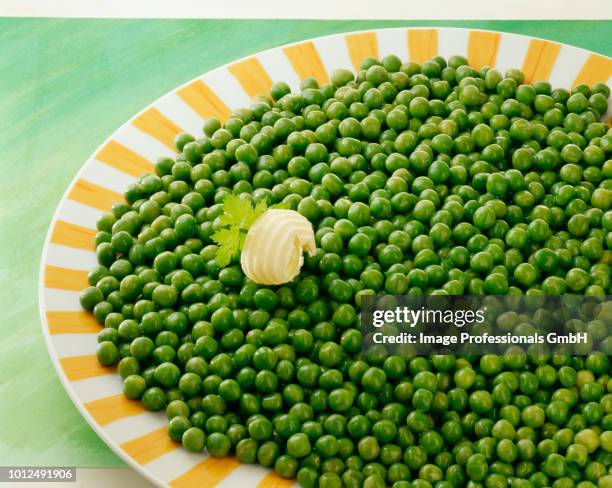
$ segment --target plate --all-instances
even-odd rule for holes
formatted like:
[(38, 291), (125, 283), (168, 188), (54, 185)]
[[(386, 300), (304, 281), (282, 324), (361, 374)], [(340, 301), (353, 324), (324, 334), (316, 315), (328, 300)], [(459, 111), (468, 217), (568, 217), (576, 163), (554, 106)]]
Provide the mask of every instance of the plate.
[(577, 84), (609, 80), (612, 75), (612, 59), (574, 47), (531, 37), (490, 31), (444, 28), (395, 28), (337, 34), (270, 49), (220, 67), (182, 85), (151, 104), (123, 125), (95, 151), (75, 177), (59, 204), (48, 231), (40, 267), (39, 300), (43, 332), (52, 361), (67, 392), (82, 415), (104, 441), (126, 462), (159, 487), (187, 488), (221, 486), (290, 487), (295, 481), (283, 479), (261, 466), (243, 465), (231, 457), (221, 459), (189, 453), (167, 437), (165, 415), (146, 411), (139, 402), (127, 400), (122, 393), (122, 381), (114, 369), (100, 366), (95, 357), (96, 335), (101, 326), (79, 306), (79, 291), (87, 286), (87, 272), (96, 262), (94, 249), (95, 223), (98, 216), (122, 199), (122, 192), (138, 175), (153, 171), (153, 163), (158, 157), (173, 154), (173, 138), (182, 131), (200, 135), (203, 119), (213, 116), (226, 119), (232, 109), (247, 106), (254, 95), (267, 92), (273, 81), (285, 80), (295, 90), (302, 78), (313, 77), (321, 83), (329, 81), (329, 73), (337, 67), (356, 69), (366, 56), (382, 57), (391, 54), (421, 62), (436, 56), (465, 55), (473, 67), (493, 66), (502, 71), (512, 67), (523, 68), (527, 81), (548, 80), (556, 87), (571, 87)]

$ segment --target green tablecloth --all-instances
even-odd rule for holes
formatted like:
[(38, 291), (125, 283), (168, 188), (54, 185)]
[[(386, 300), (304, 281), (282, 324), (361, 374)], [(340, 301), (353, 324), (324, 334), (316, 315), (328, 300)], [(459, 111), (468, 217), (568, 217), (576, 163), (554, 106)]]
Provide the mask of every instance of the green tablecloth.
[(124, 465), (95, 434), (74, 408), (55, 374), (40, 331), (37, 300), (38, 271), (43, 241), (55, 207), (73, 176), (87, 158), (105, 138), (132, 115), (169, 90), (210, 69), (253, 52), (302, 39), (338, 32), (371, 28), (432, 25), (484, 28), (537, 36), (575, 45), (611, 56), (612, 46), (609, 41), (611, 21), (544, 22), (540, 21), (374, 21), (102, 20), (0, 19), (0, 193), (2, 200), (0, 207), (0, 309), (0, 465), (67, 465), (85, 467), (109, 467)]

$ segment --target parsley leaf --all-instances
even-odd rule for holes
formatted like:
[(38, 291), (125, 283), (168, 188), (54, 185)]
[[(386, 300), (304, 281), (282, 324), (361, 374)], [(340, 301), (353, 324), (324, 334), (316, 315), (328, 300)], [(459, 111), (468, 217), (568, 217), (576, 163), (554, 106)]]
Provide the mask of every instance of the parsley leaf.
[[(247, 197), (241, 197), (233, 194), (229, 194), (224, 198), (223, 205), (223, 215), (220, 216), (219, 221), (223, 227), (214, 233), (212, 237), (213, 241), (219, 246), (215, 260), (220, 267), (224, 267), (230, 264), (232, 260), (238, 256), (243, 246), (246, 239), (246, 234), (248, 230), (255, 222), (268, 208), (267, 203), (263, 200), (259, 202), (254, 206), (251, 200)], [(290, 206), (286, 201), (272, 206), (269, 208), (290, 208)]]
[(281, 202), (269, 207), (272, 209), (291, 209), (291, 204), (288, 202)]
[(265, 200), (260, 200), (262, 201), (258, 202), (254, 209), (252, 207), (245, 220), (244, 225), (247, 229), (251, 227), (260, 216), (267, 210), (267, 206)]
[(242, 198), (232, 194), (230, 194), (225, 197), (223, 204), (223, 210), (224, 214), (220, 217), (220, 222), (222, 225), (235, 226), (242, 228), (246, 227), (246, 222), (251, 220), (254, 210), (250, 201), (248, 198)]
[(237, 256), (240, 250), (241, 239), (240, 232), (240, 228), (235, 226), (218, 230), (211, 238), (219, 245), (219, 249), (216, 255), (216, 261), (219, 266), (224, 267), (228, 265), (235, 256)]

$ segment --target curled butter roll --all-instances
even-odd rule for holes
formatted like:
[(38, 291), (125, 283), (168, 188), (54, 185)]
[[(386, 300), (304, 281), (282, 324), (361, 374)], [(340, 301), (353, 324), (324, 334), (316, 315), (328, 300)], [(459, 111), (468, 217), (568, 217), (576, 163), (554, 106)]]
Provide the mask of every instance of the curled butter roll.
[(297, 276), (303, 264), (303, 254), (305, 250), (311, 256), (315, 254), (316, 250), (314, 231), (311, 224), (306, 218), (296, 211), (283, 209), (269, 209), (259, 217), (248, 231), (241, 253), (241, 265), (246, 276), (258, 284), (271, 285), (277, 285), (289, 282)]

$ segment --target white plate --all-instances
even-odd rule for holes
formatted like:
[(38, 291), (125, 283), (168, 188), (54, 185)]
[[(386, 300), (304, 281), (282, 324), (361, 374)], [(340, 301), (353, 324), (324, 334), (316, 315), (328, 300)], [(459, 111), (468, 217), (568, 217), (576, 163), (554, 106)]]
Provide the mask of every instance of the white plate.
[(267, 92), (273, 81), (284, 80), (297, 90), (300, 79), (311, 76), (324, 83), (334, 68), (356, 68), (365, 56), (382, 57), (393, 52), (402, 58), (422, 62), (434, 56), (465, 55), (474, 67), (493, 66), (502, 71), (512, 67), (522, 68), (528, 81), (548, 80), (556, 87), (571, 87), (577, 84), (609, 80), (612, 75), (612, 59), (570, 46), (525, 36), (488, 31), (445, 28), (402, 29), (395, 28), (331, 35), (261, 52), (211, 71), (168, 93), (121, 126), (84, 164), (60, 202), (49, 229), (41, 262), (39, 298), (43, 332), (55, 368), (70, 397), (85, 419), (108, 445), (124, 460), (158, 486), (175, 488), (225, 486), (289, 487), (295, 482), (281, 479), (272, 472), (259, 466), (241, 465), (233, 458), (216, 459), (204, 454), (191, 454), (167, 438), (165, 415), (146, 412), (141, 404), (123, 397), (120, 378), (113, 368), (100, 367), (95, 357), (96, 333), (101, 329), (91, 315), (80, 309), (78, 295), (87, 285), (87, 272), (96, 262), (94, 247), (95, 223), (98, 215), (122, 199), (121, 193), (134, 178), (153, 169), (152, 163), (159, 156), (173, 154), (173, 138), (181, 130), (200, 135), (203, 119), (214, 115), (224, 120), (232, 109), (247, 106), (252, 96)]

